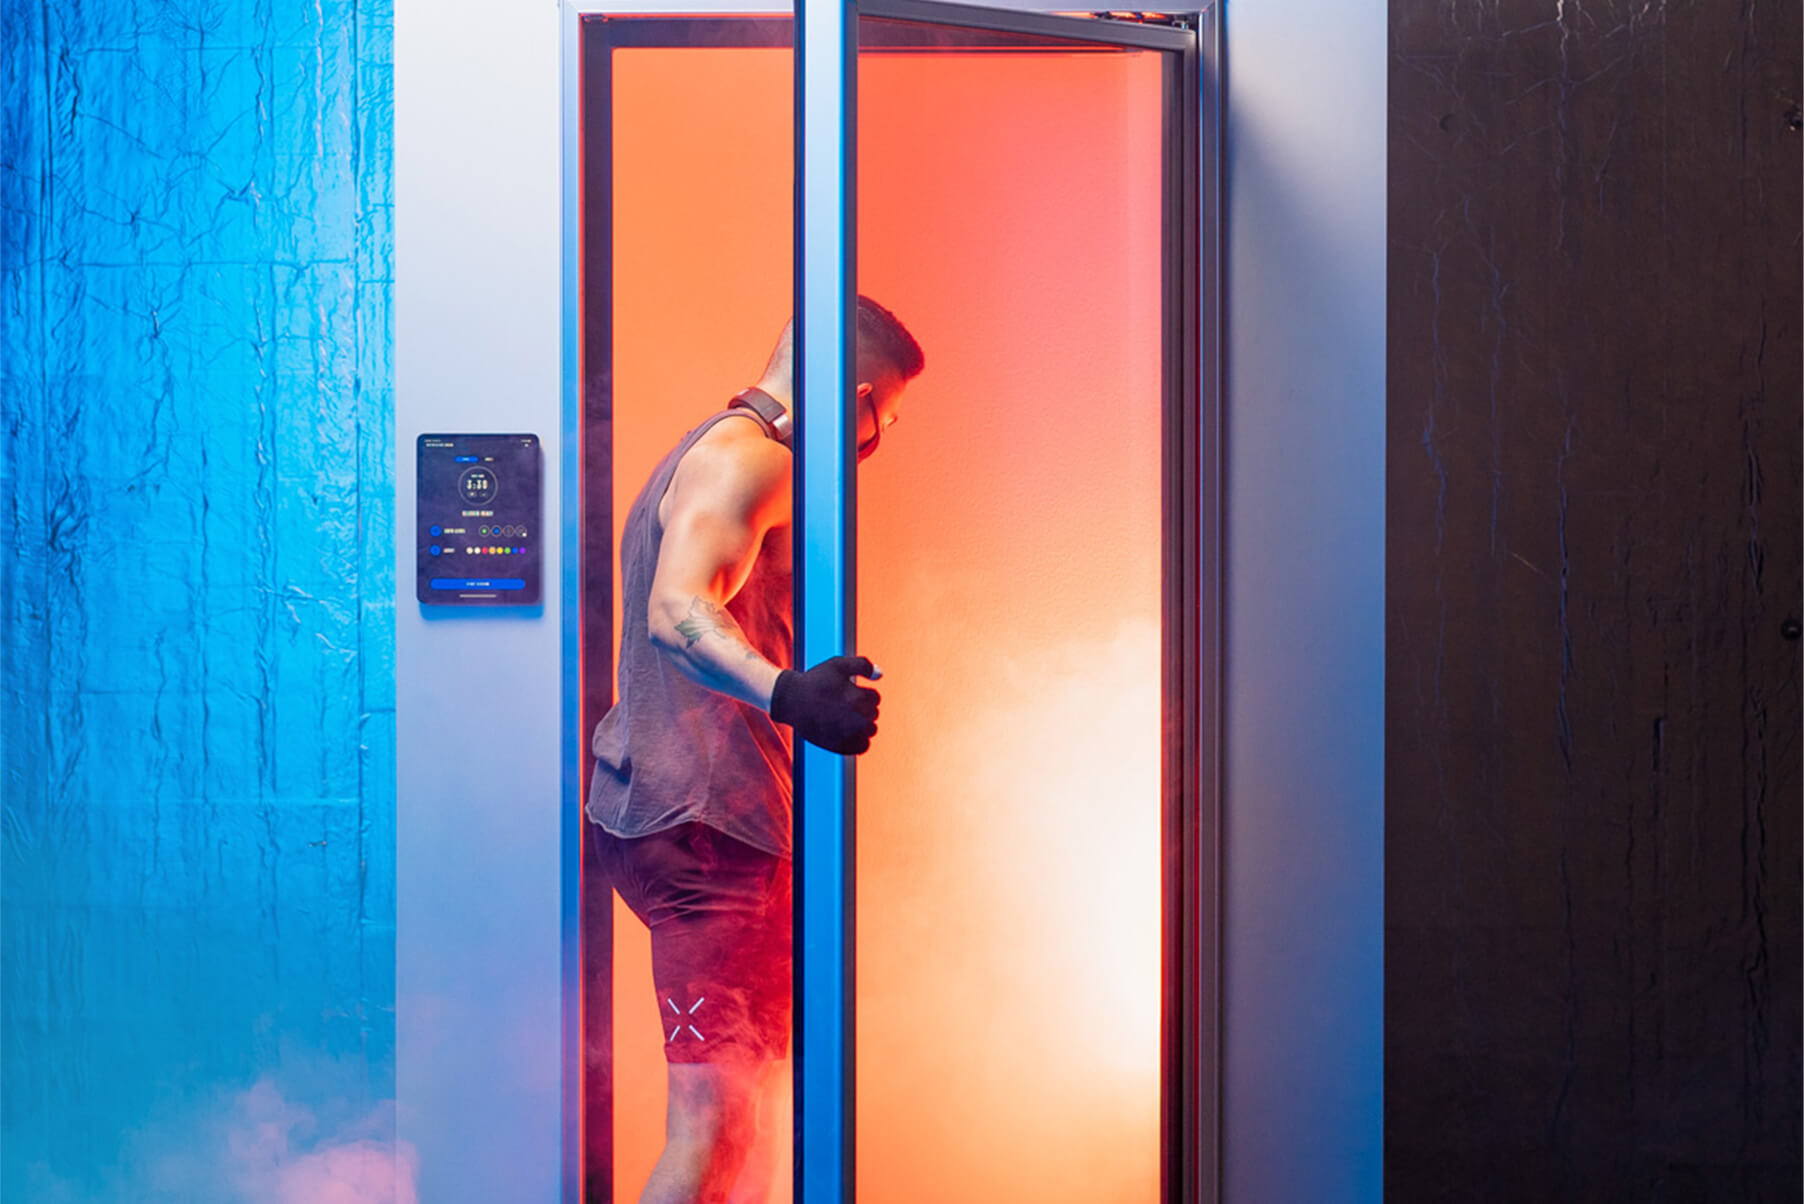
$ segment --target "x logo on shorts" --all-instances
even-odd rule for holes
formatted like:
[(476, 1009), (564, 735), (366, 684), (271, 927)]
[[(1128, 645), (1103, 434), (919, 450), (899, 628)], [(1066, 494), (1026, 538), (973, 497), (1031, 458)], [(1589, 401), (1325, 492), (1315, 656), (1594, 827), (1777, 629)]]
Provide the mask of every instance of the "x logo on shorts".
[(667, 1038), (667, 1043), (674, 1041), (685, 1028), (699, 1040), (705, 1041), (704, 1035), (696, 1028), (690, 1019), (705, 1001), (705, 997), (698, 998), (685, 1012), (678, 1007), (673, 1000), (667, 997), (667, 1004), (677, 1018), (676, 1023)]

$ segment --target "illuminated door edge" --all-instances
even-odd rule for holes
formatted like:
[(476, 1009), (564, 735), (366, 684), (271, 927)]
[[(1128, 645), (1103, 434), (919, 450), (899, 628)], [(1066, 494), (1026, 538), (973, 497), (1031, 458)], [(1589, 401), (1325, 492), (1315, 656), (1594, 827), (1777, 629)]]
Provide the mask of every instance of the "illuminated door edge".
[[(851, 313), (855, 300), (855, 102), (857, 6), (841, 0), (797, 0), (795, 24), (795, 274), (797, 439), (795, 470), (797, 633), (799, 667), (855, 650), (854, 453), (844, 400), (854, 387)], [(849, 760), (798, 741), (795, 791), (795, 1204), (835, 1204), (852, 1196), (855, 1092), (853, 1046), (853, 778)]]
[(1187, 76), (1193, 90), (1186, 150), (1192, 158), (1185, 182), (1192, 192), (1184, 226), (1194, 242), (1187, 272), (1191, 294), (1185, 318), (1193, 339), (1195, 373), (1182, 404), (1198, 418), (1197, 432), (1187, 443), (1194, 460), (1194, 497), (1188, 503), (1198, 522), (1192, 549), (1190, 614), (1195, 642), (1191, 658), (1194, 711), (1186, 718), (1193, 747), (1193, 834), (1184, 847), (1193, 862), (1182, 870), (1183, 910), (1195, 916), (1196, 926), (1183, 949), (1182, 981), (1193, 994), (1183, 1010), (1196, 1043), (1184, 1067), (1193, 1114), (1181, 1118), (1195, 1199), (1201, 1204), (1216, 1204), (1222, 1194), (1221, 994), (1222, 990), (1222, 736), (1224, 720), (1224, 513), (1225, 455), (1224, 256), (1222, 174), (1226, 60), (1225, 13), (1219, 1), (1196, 13), (1197, 48)]
[(581, 198), (582, 12), (568, 0), (560, 5), (560, 286), (561, 302), (560, 341), (562, 416), (558, 489), (561, 509), (562, 573), (559, 583), (563, 696), (560, 707), (562, 805), (559, 908), (562, 985), (560, 1008), (560, 1199), (563, 1204), (581, 1204), (583, 1192), (583, 1078), (581, 862), (585, 819), (581, 811), (583, 667), (581, 654), (583, 561), (580, 552), (583, 536), (581, 342)]

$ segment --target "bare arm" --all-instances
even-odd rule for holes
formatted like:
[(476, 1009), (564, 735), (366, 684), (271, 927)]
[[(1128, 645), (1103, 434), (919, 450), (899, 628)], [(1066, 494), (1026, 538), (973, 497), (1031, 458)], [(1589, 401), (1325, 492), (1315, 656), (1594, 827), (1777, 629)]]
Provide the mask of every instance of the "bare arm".
[(693, 682), (767, 710), (780, 668), (752, 647), (725, 605), (743, 587), (768, 532), (790, 521), (790, 454), (745, 423), (723, 423), (703, 437), (684, 457), (659, 508), (664, 532), (649, 601), (648, 622), (651, 641)]

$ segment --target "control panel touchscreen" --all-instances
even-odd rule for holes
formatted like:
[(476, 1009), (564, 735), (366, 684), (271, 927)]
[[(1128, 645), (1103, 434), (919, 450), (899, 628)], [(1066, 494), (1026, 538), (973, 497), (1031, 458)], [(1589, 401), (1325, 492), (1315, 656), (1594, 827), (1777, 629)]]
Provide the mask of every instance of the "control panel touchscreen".
[(422, 604), (479, 606), (535, 604), (541, 601), (542, 549), (541, 448), (536, 435), (426, 434), (417, 442), (417, 597)]

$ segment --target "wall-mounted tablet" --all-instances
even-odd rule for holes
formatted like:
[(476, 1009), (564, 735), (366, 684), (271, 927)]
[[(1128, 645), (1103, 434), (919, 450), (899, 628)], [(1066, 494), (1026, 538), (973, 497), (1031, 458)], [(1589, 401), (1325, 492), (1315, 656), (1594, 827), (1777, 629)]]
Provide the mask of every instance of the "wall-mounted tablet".
[(533, 434), (422, 434), (417, 440), (416, 595), (421, 604), (476, 606), (532, 605), (541, 602), (543, 528), (541, 447)]

